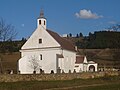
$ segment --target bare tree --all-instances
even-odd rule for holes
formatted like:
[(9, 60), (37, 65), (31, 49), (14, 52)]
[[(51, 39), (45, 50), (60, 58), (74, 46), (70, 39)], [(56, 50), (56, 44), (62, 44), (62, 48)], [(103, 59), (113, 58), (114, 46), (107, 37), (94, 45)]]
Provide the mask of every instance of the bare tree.
[(17, 34), (13, 25), (9, 24), (6, 24), (5, 20), (2, 18), (0, 20), (0, 41), (6, 41), (13, 40), (16, 36)]
[(37, 57), (38, 56), (33, 55), (35, 56), (31, 56), (29, 59), (29, 65), (34, 71), (33, 70), (34, 74), (39, 68), (40, 70), (41, 65), (40, 67), (39, 61)]

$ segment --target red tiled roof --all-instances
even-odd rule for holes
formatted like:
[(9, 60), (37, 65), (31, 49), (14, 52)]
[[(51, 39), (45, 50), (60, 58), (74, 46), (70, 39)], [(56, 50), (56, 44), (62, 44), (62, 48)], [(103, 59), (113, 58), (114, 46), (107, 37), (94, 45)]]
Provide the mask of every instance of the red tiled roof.
[(76, 56), (76, 62), (74, 63), (79, 64), (84, 62), (84, 56)]
[(75, 47), (71, 42), (66, 39), (61, 37), (55, 32), (48, 30), (46, 31), (60, 44), (62, 48), (68, 50), (76, 52)]

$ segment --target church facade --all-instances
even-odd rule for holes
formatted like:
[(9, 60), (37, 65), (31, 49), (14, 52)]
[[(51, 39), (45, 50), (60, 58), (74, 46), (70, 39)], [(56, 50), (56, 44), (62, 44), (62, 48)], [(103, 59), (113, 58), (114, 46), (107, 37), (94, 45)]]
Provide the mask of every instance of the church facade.
[(63, 38), (57, 34), (57, 33), (47, 29), (46, 27), (47, 21), (44, 15), (43, 11), (41, 11), (40, 14), (39, 18), (37, 20), (37, 28), (26, 42), (21, 48), (20, 53), (21, 51), (21, 57), (18, 62), (18, 69), (21, 75), (22, 74), (32, 74), (34, 70), (35, 71), (37, 72), (35, 73), (39, 73), (41, 70), (45, 72), (43, 73), (50, 73), (51, 71), (55, 73), (59, 73), (63, 72), (68, 73), (69, 71), (73, 72), (74, 70), (75, 63), (76, 59), (76, 51), (74, 45), (69, 41), (64, 38)]

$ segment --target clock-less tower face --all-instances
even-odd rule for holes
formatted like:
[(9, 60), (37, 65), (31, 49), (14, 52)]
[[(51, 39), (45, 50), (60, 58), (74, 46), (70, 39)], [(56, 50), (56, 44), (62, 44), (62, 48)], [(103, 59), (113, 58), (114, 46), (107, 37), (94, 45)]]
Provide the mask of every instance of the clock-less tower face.
[(39, 25), (46, 25), (46, 20), (41, 20), (40, 18), (39, 23)]

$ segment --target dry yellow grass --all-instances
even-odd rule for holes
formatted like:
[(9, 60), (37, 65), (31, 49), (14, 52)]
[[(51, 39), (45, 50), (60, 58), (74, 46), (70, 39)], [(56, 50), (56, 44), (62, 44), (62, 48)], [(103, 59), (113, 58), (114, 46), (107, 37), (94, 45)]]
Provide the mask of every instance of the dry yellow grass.
[(20, 53), (19, 52), (15, 52), (13, 53), (0, 53), (1, 63), (0, 68), (2, 68), (3, 73), (6, 73), (10, 70), (14, 70), (15, 74), (17, 70), (17, 62), (20, 58)]

